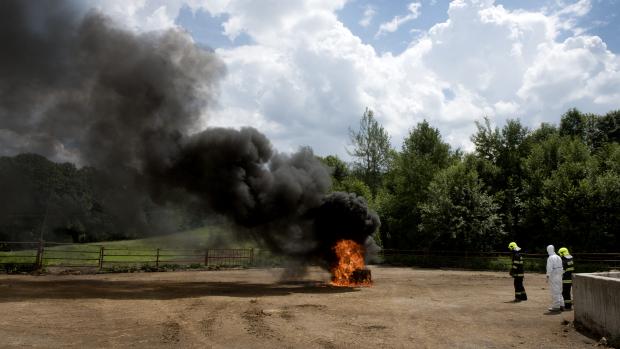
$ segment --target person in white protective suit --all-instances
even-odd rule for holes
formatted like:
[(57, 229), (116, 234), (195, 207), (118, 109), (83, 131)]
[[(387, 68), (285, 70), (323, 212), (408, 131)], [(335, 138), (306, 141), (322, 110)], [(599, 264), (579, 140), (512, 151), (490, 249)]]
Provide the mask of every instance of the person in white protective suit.
[(547, 251), (549, 256), (547, 260), (546, 271), (547, 282), (550, 286), (552, 305), (548, 310), (552, 312), (559, 312), (563, 310), (564, 304), (564, 300), (562, 294), (562, 284), (563, 266), (561, 257), (555, 253), (555, 249), (553, 245), (547, 246)]

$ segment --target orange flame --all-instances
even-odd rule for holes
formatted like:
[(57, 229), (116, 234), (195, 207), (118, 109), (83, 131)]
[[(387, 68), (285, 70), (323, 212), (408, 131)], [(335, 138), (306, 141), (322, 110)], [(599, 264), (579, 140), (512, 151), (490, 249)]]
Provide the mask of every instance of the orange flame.
[(351, 240), (340, 240), (333, 248), (334, 251), (338, 259), (338, 263), (331, 268), (332, 279), (331, 284), (335, 286), (371, 286), (371, 281), (369, 276), (359, 279), (354, 277), (354, 272), (357, 270), (361, 271), (365, 269), (364, 256), (364, 251), (363, 246)]

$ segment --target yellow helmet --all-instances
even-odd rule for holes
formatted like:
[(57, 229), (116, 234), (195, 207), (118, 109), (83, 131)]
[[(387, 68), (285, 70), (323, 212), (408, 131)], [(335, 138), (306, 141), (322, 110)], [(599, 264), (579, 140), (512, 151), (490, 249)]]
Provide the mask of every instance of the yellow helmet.
[(518, 249), (518, 247), (516, 243), (517, 242), (510, 242), (508, 246), (509, 250), (513, 250)]
[(563, 247), (558, 250), (558, 254), (561, 256), (564, 256), (569, 255), (569, 252), (567, 248), (565, 247)]

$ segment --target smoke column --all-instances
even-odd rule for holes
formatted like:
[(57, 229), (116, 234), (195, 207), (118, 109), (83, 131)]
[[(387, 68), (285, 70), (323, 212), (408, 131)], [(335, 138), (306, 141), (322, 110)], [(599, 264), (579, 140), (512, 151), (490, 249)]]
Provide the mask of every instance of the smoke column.
[(81, 14), (66, 1), (39, 1), (5, 0), (0, 3), (0, 38), (3, 53), (0, 57), (0, 156), (32, 151), (57, 161), (69, 161), (103, 170), (99, 185), (123, 187), (122, 195), (108, 199), (126, 225), (141, 223), (139, 208), (146, 198), (158, 205), (190, 203), (204, 212), (224, 216), (242, 232), (251, 236), (276, 252), (292, 256), (325, 258), (334, 242), (342, 238), (350, 238), (363, 243), (379, 224), (378, 217), (366, 207), (364, 200), (352, 194), (341, 193), (326, 195), (331, 184), (329, 172), (307, 148), (290, 155), (276, 152), (263, 134), (250, 127), (239, 129), (211, 128), (195, 133), (203, 113), (217, 98), (218, 81), (225, 73), (225, 66), (213, 53), (196, 47), (189, 35), (177, 29), (161, 32), (137, 34), (118, 28), (107, 18), (96, 12)]

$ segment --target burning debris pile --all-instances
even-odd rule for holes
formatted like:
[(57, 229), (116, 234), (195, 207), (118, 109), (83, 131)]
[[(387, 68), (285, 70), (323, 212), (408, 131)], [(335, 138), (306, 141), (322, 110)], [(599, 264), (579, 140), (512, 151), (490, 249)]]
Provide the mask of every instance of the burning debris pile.
[(327, 268), (332, 272), (332, 284), (340, 286), (351, 286), (370, 285), (370, 271), (365, 268), (365, 255), (374, 242), (370, 237), (380, 224), (378, 216), (373, 211), (369, 210), (364, 199), (353, 194), (341, 193), (332, 193), (324, 198), (323, 204), (315, 210), (316, 215), (314, 219), (315, 234), (319, 243), (317, 250), (327, 263)]
[(339, 286), (368, 286), (372, 284), (370, 270), (365, 268), (364, 259), (364, 249), (361, 245), (352, 240), (340, 240), (334, 247), (334, 251), (337, 257), (337, 263), (330, 268), (332, 275), (332, 285)]
[[(5, 156), (26, 152), (35, 152), (57, 161), (68, 161), (97, 168), (104, 172), (99, 185), (105, 188), (122, 188), (121, 194), (107, 196), (103, 208), (118, 216), (118, 223), (139, 231), (156, 229), (141, 210), (145, 202), (152, 206), (184, 205), (209, 215), (224, 217), (234, 226), (237, 232), (253, 238), (274, 252), (307, 261), (318, 261), (331, 271), (339, 258), (334, 248), (343, 240), (363, 246), (379, 224), (378, 216), (369, 209), (363, 198), (347, 193), (328, 193), (331, 184), (328, 170), (306, 147), (291, 155), (275, 152), (266, 136), (250, 126), (242, 129), (210, 128), (195, 133), (217, 95), (218, 83), (225, 71), (224, 65), (214, 53), (198, 48), (186, 32), (174, 29), (163, 32), (138, 34), (119, 28), (101, 13), (78, 11), (72, 1), (41, 2), (37, 1), (8, 0), (0, 2), (0, 36), (5, 54), (0, 56), (0, 148)], [(356, 267), (345, 277), (351, 280), (369, 280), (370, 276)], [(356, 255), (363, 256), (362, 248), (356, 250)], [(12, 203), (11, 198), (4, 198), (3, 203)], [(336, 283), (343, 276), (333, 276)]]

